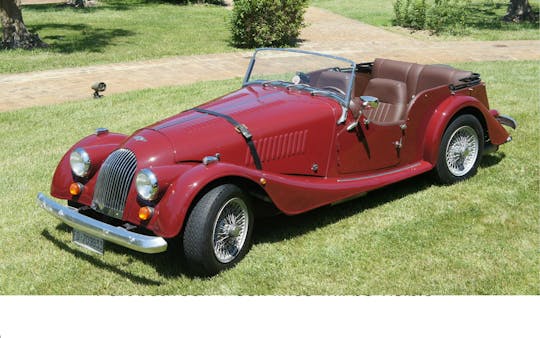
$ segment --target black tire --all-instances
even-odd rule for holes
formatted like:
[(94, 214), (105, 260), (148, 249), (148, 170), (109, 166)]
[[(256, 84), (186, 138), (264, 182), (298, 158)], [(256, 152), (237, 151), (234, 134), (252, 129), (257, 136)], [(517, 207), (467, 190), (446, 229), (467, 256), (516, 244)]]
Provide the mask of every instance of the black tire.
[[(206, 193), (194, 206), (187, 220), (183, 236), (184, 253), (188, 267), (198, 274), (207, 276), (214, 275), (225, 269), (231, 268), (243, 258), (250, 249), (254, 219), (250, 201), (247, 195), (238, 187), (232, 184), (226, 184), (214, 188)], [(230, 220), (234, 220), (234, 224), (230, 224)]]
[(452, 184), (469, 178), (475, 175), (482, 157), (484, 145), (484, 133), (481, 125), (477, 118), (472, 115), (466, 114), (458, 117), (450, 123), (443, 135), (439, 149), (438, 158), (434, 171), (435, 176), (438, 181), (443, 184)]

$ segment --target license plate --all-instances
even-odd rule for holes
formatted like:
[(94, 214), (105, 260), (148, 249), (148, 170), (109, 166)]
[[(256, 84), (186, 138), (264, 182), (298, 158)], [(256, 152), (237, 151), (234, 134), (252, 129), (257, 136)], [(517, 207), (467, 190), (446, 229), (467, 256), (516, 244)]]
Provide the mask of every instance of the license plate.
[(83, 232), (73, 229), (73, 235), (72, 239), (74, 243), (89, 250), (102, 255), (104, 254), (104, 240), (87, 234)]

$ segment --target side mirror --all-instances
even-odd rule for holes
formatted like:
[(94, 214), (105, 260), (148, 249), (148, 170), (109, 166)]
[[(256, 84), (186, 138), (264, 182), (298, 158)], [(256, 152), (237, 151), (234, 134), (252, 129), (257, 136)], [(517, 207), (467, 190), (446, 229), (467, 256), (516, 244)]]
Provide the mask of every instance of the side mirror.
[(378, 107), (379, 103), (379, 99), (377, 97), (369, 96), (360, 96), (361, 102), (362, 100), (362, 105), (365, 109), (365, 107), (370, 107), (374, 109)]

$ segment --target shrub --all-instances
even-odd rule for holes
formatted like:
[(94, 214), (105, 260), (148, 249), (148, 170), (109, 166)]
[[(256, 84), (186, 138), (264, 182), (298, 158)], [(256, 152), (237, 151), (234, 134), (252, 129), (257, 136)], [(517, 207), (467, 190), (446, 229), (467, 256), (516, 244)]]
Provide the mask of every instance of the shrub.
[(435, 0), (435, 5), (429, 8), (426, 14), (426, 29), (433, 31), (435, 34), (444, 31), (453, 34), (461, 35), (465, 32), (467, 24), (467, 17), (469, 13), (467, 5), (470, 5), (471, 0)]
[(224, 1), (222, 0), (165, 0), (166, 2), (173, 3), (181, 4), (185, 5), (190, 4), (209, 4), (220, 5), (224, 5)]
[(396, 0), (393, 7), (394, 11), (394, 15), (393, 24), (417, 30), (429, 30), (435, 33), (445, 31), (450, 33), (459, 34), (463, 33), (465, 29), (467, 16), (469, 12), (467, 6), (471, 4), (471, 0), (434, 0), (427, 3), (426, 0)]
[(304, 14), (309, 0), (235, 0), (231, 21), (232, 39), (233, 44), (238, 47), (248, 48), (265, 47), (276, 47), (295, 46), (301, 29), (304, 25)]

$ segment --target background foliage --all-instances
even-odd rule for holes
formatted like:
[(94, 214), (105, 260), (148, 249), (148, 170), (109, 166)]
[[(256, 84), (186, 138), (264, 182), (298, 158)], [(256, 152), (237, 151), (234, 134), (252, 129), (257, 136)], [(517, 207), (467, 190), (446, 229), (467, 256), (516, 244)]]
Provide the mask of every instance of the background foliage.
[[(396, 0), (311, 0), (312, 5), (327, 9), (350, 18), (405, 34), (411, 34), (415, 37), (422, 39), (471, 40), (533, 40), (540, 39), (540, 31), (536, 22), (509, 23), (502, 20), (506, 12), (510, 0), (447, 0), (448, 6), (441, 6), (431, 10), (430, 9), (435, 0), (409, 0), (407, 5), (407, 0), (400, 0), (398, 6), (399, 10), (397, 14), (400, 20), (428, 23), (437, 30), (436, 35), (425, 26), (423, 31), (404, 29), (399, 26), (392, 26), (396, 18), (394, 7)], [(534, 11), (539, 12), (540, 0), (529, 0)], [(407, 7), (409, 12), (409, 18), (405, 20), (403, 14)], [(456, 16), (452, 19), (447, 15), (459, 10)], [(437, 11), (441, 12), (441, 22), (439, 22)], [(467, 2), (467, 6), (459, 5)], [(412, 10), (416, 7), (416, 13)], [(422, 34), (426, 31), (430, 34)]]
[(248, 0), (235, 0), (231, 22), (232, 40), (235, 46), (246, 48), (263, 47), (279, 47), (292, 46), (296, 45), (297, 39), (303, 26), (305, 11), (308, 5), (308, 0), (260, 0), (256, 1)]

